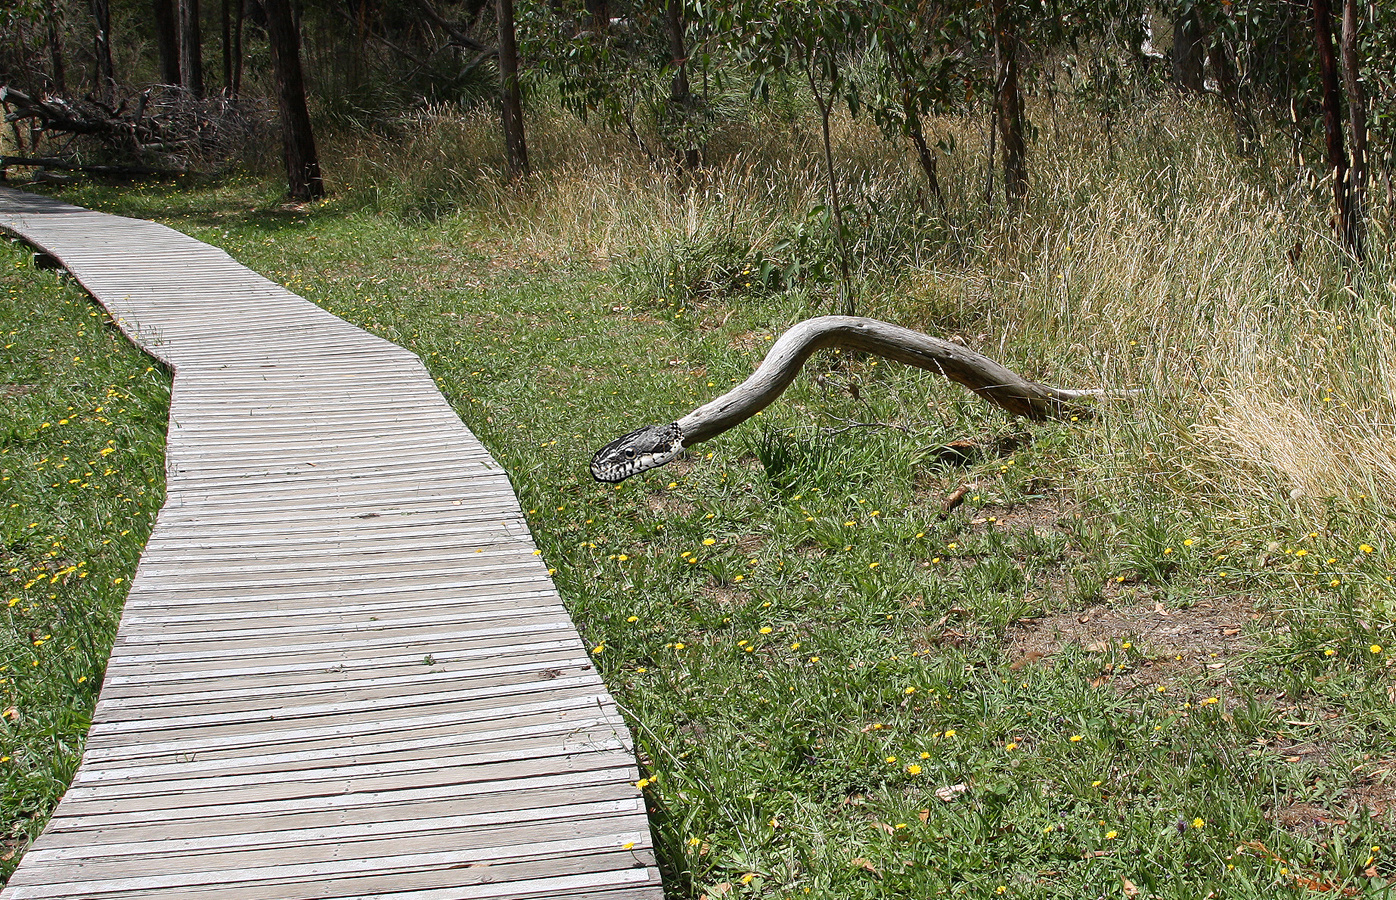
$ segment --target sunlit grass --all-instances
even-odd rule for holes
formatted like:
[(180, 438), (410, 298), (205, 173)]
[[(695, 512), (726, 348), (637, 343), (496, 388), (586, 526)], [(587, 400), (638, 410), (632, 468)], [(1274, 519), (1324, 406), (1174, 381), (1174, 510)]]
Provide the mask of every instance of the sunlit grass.
[(28, 249), (6, 241), (0, 244), (0, 495), (0, 782), (0, 825), (4, 830), (4, 873), (14, 868), (18, 850), (36, 835), (75, 771), (129, 581), (164, 490), (163, 444), (169, 380), (126, 341), (82, 291), (32, 267)]
[[(950, 218), (918, 204), (915, 163), (865, 130), (842, 124), (840, 158), (860, 221), (860, 310), (962, 340), (1032, 377), (1069, 387), (1135, 387), (1142, 395), (1077, 420), (1030, 427), (1009, 421), (934, 374), (829, 354), (762, 416), (698, 449), (685, 461), (615, 488), (591, 483), (584, 465), (599, 443), (644, 423), (671, 420), (745, 378), (776, 333), (829, 305), (833, 294), (816, 159), (801, 152), (809, 121), (745, 150), (732, 140), (696, 181), (650, 170), (619, 142), (550, 113), (536, 123), (543, 173), (524, 186), (499, 181), (487, 119), (421, 121), (394, 158), (367, 141), (335, 172), (342, 193), (323, 206), (281, 207), (259, 181), (131, 192), (84, 188), (74, 199), (121, 212), (162, 217), (335, 312), (420, 354), (461, 416), (505, 465), (586, 644), (632, 724), (672, 894), (757, 897), (1118, 896), (1127, 882), (1152, 897), (1268, 897), (1341, 890), (1381, 896), (1393, 837), (1393, 520), (1389, 308), (1393, 293), (1381, 257), (1350, 291), (1313, 198), (1230, 153), (1212, 111), (1161, 99), (1118, 128), (1113, 163), (1073, 117), (1041, 118), (1032, 207), (1018, 223), (980, 207), (976, 120), (934, 121), (962, 150), (942, 161)], [(961, 437), (988, 443), (1026, 431), (1030, 441), (963, 466), (936, 462), (935, 447)], [(769, 263), (781, 277), (747, 280)]]

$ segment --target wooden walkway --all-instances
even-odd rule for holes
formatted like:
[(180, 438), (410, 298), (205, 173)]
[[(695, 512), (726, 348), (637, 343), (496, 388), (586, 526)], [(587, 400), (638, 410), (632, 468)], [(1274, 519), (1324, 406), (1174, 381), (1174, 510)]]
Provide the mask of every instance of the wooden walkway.
[(219, 900), (572, 898), (656, 900), (662, 896), (629, 736), (545, 570), (506, 476), (446, 403), (417, 357), (342, 321), (238, 264), (223, 252), (158, 224), (97, 213), (0, 188), (0, 226), (57, 258), (142, 348), (176, 369), (168, 434), (167, 496), (131, 587), (81, 766), (43, 835), (27, 853), (0, 900), (142, 898)]

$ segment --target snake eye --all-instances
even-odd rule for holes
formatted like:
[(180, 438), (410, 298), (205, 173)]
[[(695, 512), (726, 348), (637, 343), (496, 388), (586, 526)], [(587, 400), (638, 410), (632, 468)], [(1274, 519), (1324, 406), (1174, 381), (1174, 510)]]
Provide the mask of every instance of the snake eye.
[(627, 459), (635, 459), (635, 451), (631, 448), (627, 448), (625, 451), (625, 455)]

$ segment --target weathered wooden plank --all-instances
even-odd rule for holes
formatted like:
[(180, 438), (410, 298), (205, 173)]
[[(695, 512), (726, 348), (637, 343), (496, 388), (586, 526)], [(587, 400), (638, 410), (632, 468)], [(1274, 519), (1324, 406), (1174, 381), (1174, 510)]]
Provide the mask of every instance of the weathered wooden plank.
[(130, 338), (175, 369), (167, 450), (167, 498), (133, 582), (80, 769), (46, 829), (0, 898), (295, 900), (316, 898), (657, 900), (661, 894), (628, 734), (561, 605), (504, 473), (456, 416), (417, 356), (354, 327), (237, 264), (228, 254), (153, 223), (111, 217), (0, 188), (0, 225), (61, 260)]

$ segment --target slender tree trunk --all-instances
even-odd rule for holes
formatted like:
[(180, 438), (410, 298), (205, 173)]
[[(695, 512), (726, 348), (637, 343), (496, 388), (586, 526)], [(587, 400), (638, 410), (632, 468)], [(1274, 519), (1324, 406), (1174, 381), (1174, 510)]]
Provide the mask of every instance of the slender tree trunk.
[(1331, 10), (1328, 0), (1311, 0), (1317, 53), (1320, 67), (1328, 168), (1333, 184), (1335, 211), (1335, 227), (1343, 247), (1360, 259), (1361, 249), (1353, 214), (1348, 173), (1348, 160), (1344, 144), (1340, 87), (1331, 29)]
[(996, 103), (1002, 146), (1006, 205), (1010, 213), (1016, 213), (1028, 193), (1024, 125), (1024, 102), (1020, 91), (1018, 77), (1018, 44), (1015, 26), (1006, 8), (1006, 0), (994, 0), (996, 77)]
[(830, 121), (832, 110), (832, 101), (824, 96), (819, 89), (815, 73), (816, 61), (816, 51), (812, 49), (806, 61), (806, 72), (813, 96), (821, 117), (822, 135), (831, 210), (831, 220), (833, 224), (841, 274), (842, 315), (855, 315), (855, 303), (853, 294), (845, 228), (837, 179), (832, 156)]
[(225, 96), (231, 96), (233, 60), (232, 49), (232, 18), (231, 5), (238, 0), (221, 0), (220, 9), (221, 41), (221, 51), (223, 67), (223, 87)]
[(692, 96), (687, 71), (687, 55), (685, 43), (685, 27), (683, 15), (683, 0), (666, 0), (666, 27), (672, 66), (674, 70), (670, 100), (676, 114), (680, 117), (682, 124), (680, 134), (684, 145), (679, 151), (679, 164), (686, 169), (695, 170), (700, 166), (700, 153), (692, 133)]
[(1204, 35), (1194, 7), (1189, 6), (1185, 12), (1178, 12), (1174, 20), (1174, 37), (1172, 53), (1172, 66), (1174, 77), (1180, 88), (1197, 93), (1204, 93), (1204, 70), (1205, 52)]
[(234, 0), (234, 17), (232, 31), (232, 56), (233, 60), (231, 76), (229, 83), (229, 97), (234, 98), (240, 97), (240, 90), (243, 67), (243, 51), (242, 44), (245, 7), (245, 0)]
[(1365, 215), (1367, 186), (1369, 181), (1367, 155), (1367, 107), (1365, 91), (1361, 81), (1357, 41), (1360, 17), (1357, 0), (1343, 0), (1343, 28), (1341, 41), (1342, 77), (1347, 103), (1351, 133), (1351, 166), (1349, 178), (1350, 196), (1357, 254), (1360, 258), (1365, 248)]
[(181, 84), (193, 97), (200, 98), (204, 96), (204, 83), (202, 65), (200, 19), (199, 0), (178, 0), (177, 6), (180, 56)]
[(300, 40), (297, 26), (288, 0), (263, 0), (267, 21), (267, 31), (276, 85), (277, 99), (282, 121), (283, 147), (290, 197), (303, 201), (318, 199), (325, 194), (308, 111), (300, 58)]
[(944, 213), (945, 203), (942, 191), (938, 181), (937, 162), (935, 155), (928, 145), (922, 127), (920, 115), (913, 101), (910, 81), (903, 72), (897, 49), (888, 41), (885, 46), (890, 69), (899, 86), (900, 96), (904, 119), (904, 130), (914, 146), (930, 192)]
[(109, 0), (92, 0), (91, 5), (94, 23), (95, 95), (102, 99), (109, 99), (113, 96), (115, 85), (110, 38), (110, 9)]
[(986, 209), (990, 208), (993, 202), (995, 174), (997, 167), (997, 149), (996, 145), (998, 128), (999, 109), (996, 100), (991, 105), (987, 144), (985, 185), (984, 194), (984, 205)]
[(153, 0), (153, 18), (160, 62), (161, 81), (170, 85), (181, 85), (179, 42), (175, 0)]
[(47, 12), (47, 41), (51, 64), (51, 83), (53, 91), (60, 96), (66, 96), (67, 89), (63, 39), (63, 25), (61, 19), (61, 10), (56, 0), (49, 0)]
[(502, 128), (504, 135), (508, 170), (511, 178), (528, 177), (531, 173), (526, 146), (521, 93), (518, 75), (518, 60), (513, 7), (513, 0), (496, 0), (499, 32), (498, 55), (501, 84)]

